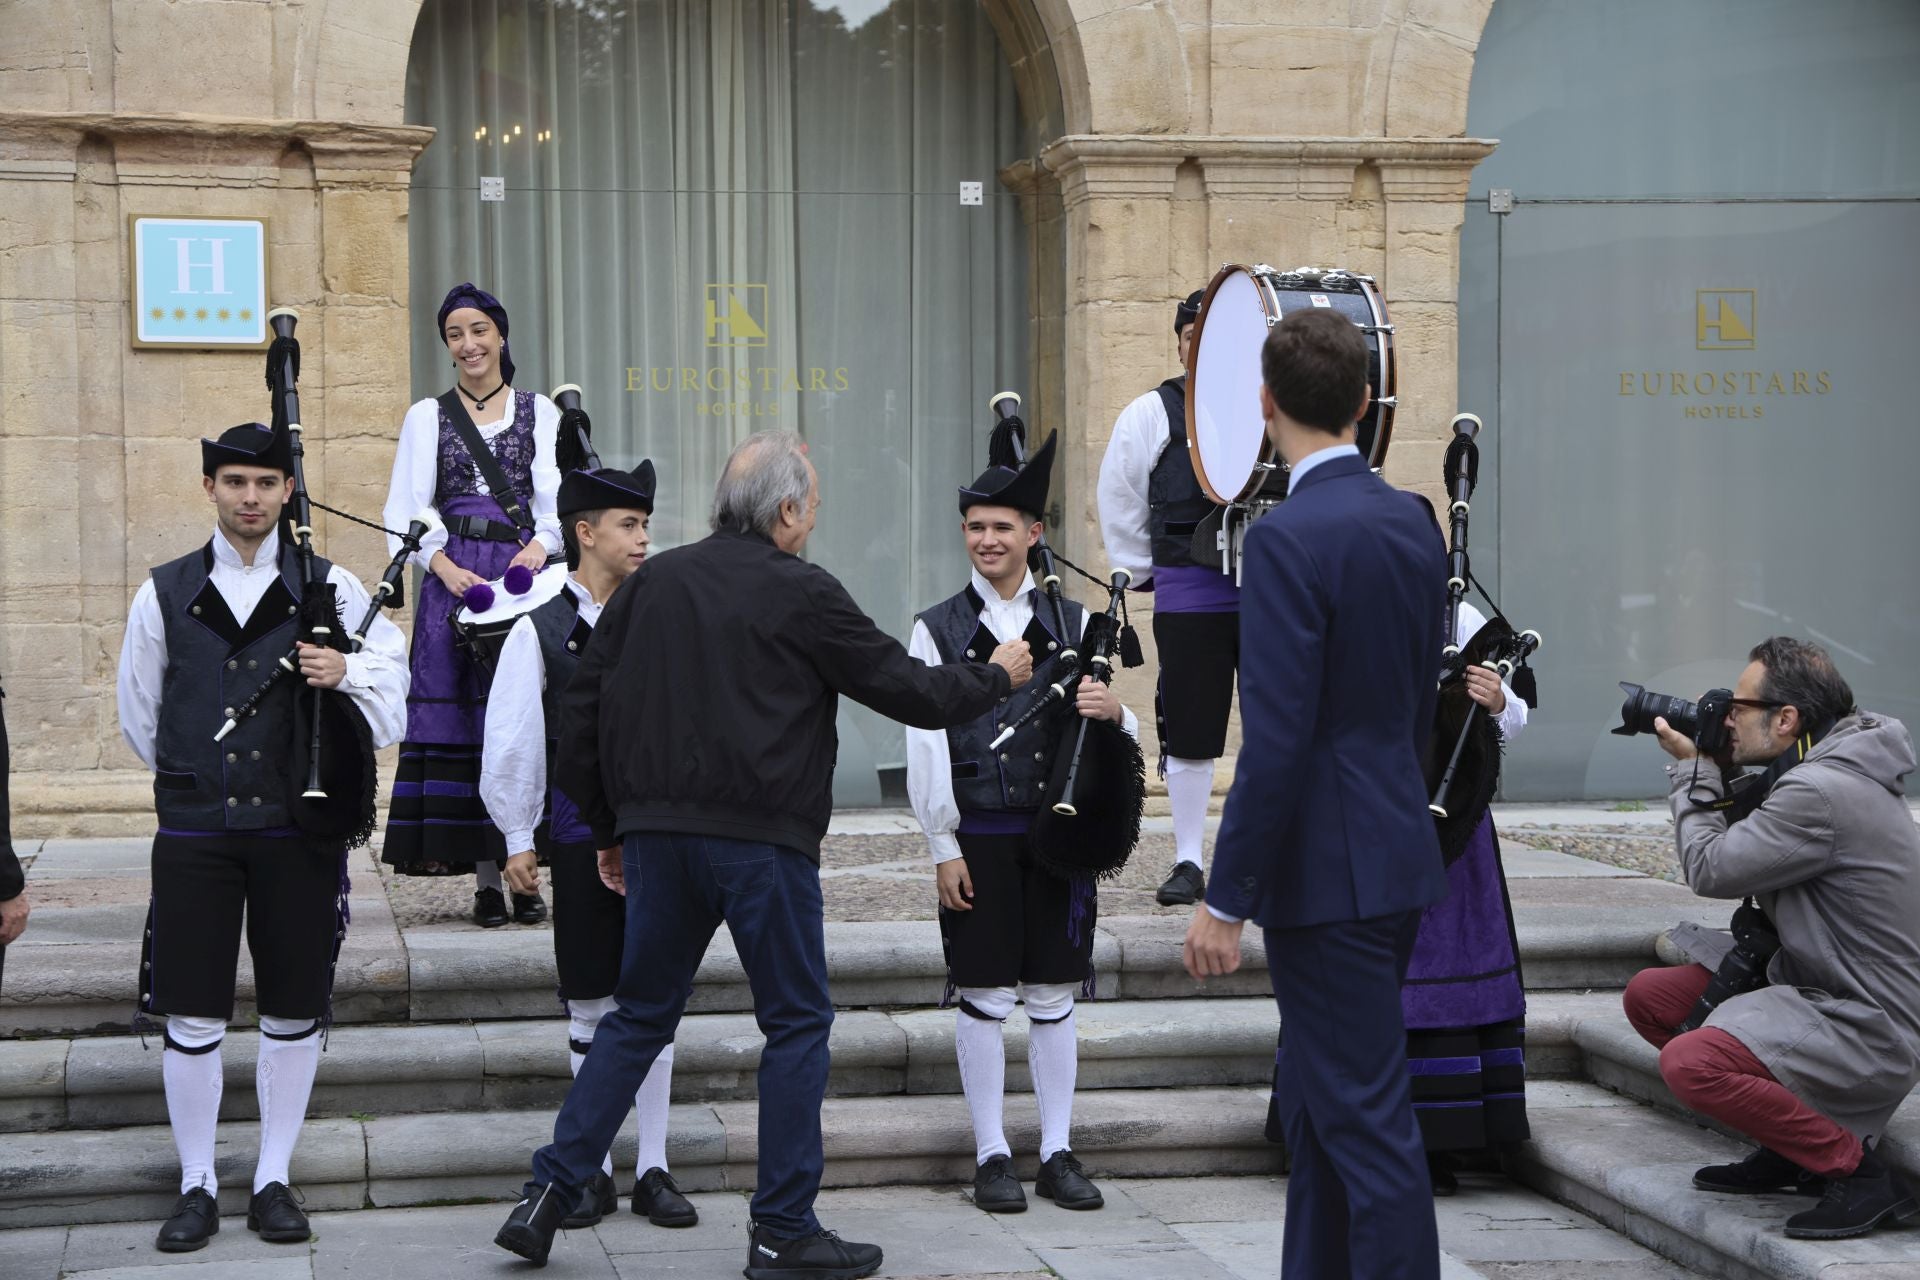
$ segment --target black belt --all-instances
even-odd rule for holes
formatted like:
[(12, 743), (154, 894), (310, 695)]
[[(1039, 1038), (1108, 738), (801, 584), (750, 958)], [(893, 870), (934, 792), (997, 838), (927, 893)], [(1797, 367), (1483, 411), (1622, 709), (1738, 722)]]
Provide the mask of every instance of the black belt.
[(520, 543), (521, 531), (518, 526), (481, 517), (456, 516), (445, 522), (449, 532), (456, 535), (485, 540), (510, 543)]

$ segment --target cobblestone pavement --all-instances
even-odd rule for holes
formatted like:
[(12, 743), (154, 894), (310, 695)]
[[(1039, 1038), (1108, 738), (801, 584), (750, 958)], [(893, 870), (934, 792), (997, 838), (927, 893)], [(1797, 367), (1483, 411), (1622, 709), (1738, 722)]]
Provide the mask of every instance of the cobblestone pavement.
[[(995, 1217), (975, 1210), (959, 1188), (904, 1187), (832, 1190), (820, 1195), (822, 1221), (848, 1238), (880, 1243), (887, 1253), (881, 1280), (1269, 1280), (1278, 1275), (1284, 1179), (1240, 1178), (1105, 1180), (1106, 1207), (1096, 1212), (1067, 1212), (1032, 1196), (1028, 1213)], [(244, 1217), (228, 1217), (207, 1249), (165, 1256), (152, 1248), (153, 1223), (0, 1231), (0, 1272), (10, 1280), (334, 1280), (461, 1280), (532, 1275), (531, 1269), (489, 1243), (507, 1211), (505, 1203), (315, 1214), (313, 1239), (303, 1245), (267, 1245), (244, 1229)], [(1437, 1202), (1444, 1280), (1690, 1280), (1693, 1275), (1574, 1212), (1496, 1178), (1468, 1175), (1459, 1196)], [(744, 1259), (747, 1201), (739, 1192), (692, 1195), (703, 1220), (691, 1230), (663, 1231), (621, 1210), (594, 1229), (563, 1234), (541, 1276), (562, 1280), (721, 1280), (738, 1276)], [(232, 1208), (244, 1201), (236, 1188), (221, 1197)]]

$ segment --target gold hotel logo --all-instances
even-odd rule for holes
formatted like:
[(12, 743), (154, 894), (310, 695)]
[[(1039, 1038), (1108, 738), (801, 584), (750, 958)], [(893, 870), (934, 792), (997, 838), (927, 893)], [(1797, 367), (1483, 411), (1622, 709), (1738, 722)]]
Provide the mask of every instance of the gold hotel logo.
[(752, 348), (767, 346), (768, 290), (764, 283), (708, 283), (704, 311), (706, 347)]
[(1696, 291), (1696, 350), (1753, 350), (1756, 345), (1755, 331), (1756, 291), (1752, 289), (1702, 289)]

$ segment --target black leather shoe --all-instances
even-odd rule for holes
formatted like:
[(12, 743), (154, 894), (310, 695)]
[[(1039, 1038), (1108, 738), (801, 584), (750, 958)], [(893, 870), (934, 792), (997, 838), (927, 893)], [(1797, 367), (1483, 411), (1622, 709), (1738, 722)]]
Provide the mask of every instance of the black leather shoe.
[(249, 1203), (247, 1227), (258, 1234), (263, 1241), (281, 1243), (304, 1242), (312, 1238), (309, 1220), (285, 1183), (272, 1182), (253, 1195)]
[(606, 1215), (617, 1211), (617, 1191), (613, 1178), (603, 1171), (595, 1171), (582, 1193), (581, 1201), (574, 1211), (562, 1220), (561, 1227), (568, 1230), (588, 1228), (598, 1224)]
[(691, 1227), (698, 1223), (698, 1211), (680, 1192), (672, 1176), (664, 1169), (655, 1167), (647, 1170), (635, 1183), (630, 1204), (632, 1214), (646, 1217), (653, 1225), (671, 1228)]
[(1444, 1153), (1430, 1152), (1427, 1156), (1432, 1193), (1436, 1197), (1448, 1197), (1456, 1195), (1459, 1189), (1459, 1184), (1451, 1162)]
[(1805, 1195), (1818, 1196), (1824, 1192), (1825, 1180), (1769, 1149), (1760, 1147), (1740, 1162), (1702, 1167), (1692, 1177), (1693, 1186), (1698, 1189), (1725, 1194), (1766, 1194), (1786, 1190)]
[(473, 922), (484, 928), (491, 928), (508, 924), (510, 917), (507, 910), (504, 896), (499, 889), (489, 887), (475, 891), (472, 915)]
[(515, 892), (512, 896), (512, 915), (515, 923), (526, 925), (537, 924), (547, 920), (548, 908), (540, 894), (523, 895)]
[(1010, 1157), (996, 1154), (978, 1166), (973, 1182), (973, 1203), (981, 1210), (994, 1213), (1017, 1213), (1026, 1211), (1028, 1205), (1023, 1189), (1014, 1171)]
[(170, 1217), (160, 1228), (156, 1241), (157, 1250), (164, 1252), (189, 1252), (204, 1248), (210, 1237), (219, 1231), (219, 1215), (216, 1199), (203, 1188), (195, 1187), (180, 1197)]
[(1200, 868), (1191, 862), (1181, 861), (1175, 867), (1167, 879), (1156, 892), (1156, 901), (1161, 905), (1193, 905), (1205, 895), (1205, 878)]
[(1920, 1205), (1899, 1177), (1881, 1159), (1867, 1143), (1857, 1169), (1847, 1177), (1829, 1179), (1819, 1205), (1787, 1219), (1785, 1235), (1798, 1239), (1834, 1239), (1863, 1235), (1883, 1225), (1893, 1225), (1920, 1214)]
[(1062, 1208), (1074, 1210), (1092, 1210), (1102, 1208), (1105, 1200), (1097, 1187), (1085, 1176), (1083, 1167), (1071, 1151), (1062, 1149), (1041, 1165), (1036, 1183), (1036, 1193), (1041, 1197), (1051, 1199)]
[(554, 1187), (530, 1182), (523, 1188), (523, 1199), (518, 1203), (494, 1238), (497, 1246), (542, 1267), (546, 1264), (556, 1232), (560, 1229), (566, 1211)]
[(876, 1245), (843, 1241), (833, 1232), (821, 1229), (811, 1235), (790, 1239), (778, 1237), (757, 1223), (749, 1223), (749, 1258), (743, 1274), (750, 1280), (787, 1280), (791, 1277), (803, 1277), (807, 1280), (860, 1280), (878, 1270), (883, 1260), (882, 1249)]

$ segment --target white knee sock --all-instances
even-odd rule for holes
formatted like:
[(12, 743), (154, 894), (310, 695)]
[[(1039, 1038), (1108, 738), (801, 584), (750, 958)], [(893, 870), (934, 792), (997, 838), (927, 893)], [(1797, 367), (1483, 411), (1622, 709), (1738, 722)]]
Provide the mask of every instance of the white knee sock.
[(1024, 992), (1030, 1024), (1028, 1059), (1041, 1123), (1040, 1156), (1043, 1162), (1058, 1151), (1070, 1149), (1070, 1131), (1077, 1074), (1077, 1046), (1072, 985), (1027, 987)]
[[(169, 1119), (181, 1167), (181, 1195), (198, 1186), (217, 1196), (214, 1158), (218, 1112), (223, 1090), (221, 1043), (227, 1023), (221, 1019), (169, 1016), (166, 1028), (167, 1045), (162, 1052), (163, 1079)], [(197, 1048), (205, 1052), (183, 1052)]]
[(476, 863), (475, 870), (476, 891), (489, 888), (503, 890), (502, 872), (499, 863), (488, 861)]
[(273, 1181), (291, 1185), (290, 1160), (304, 1122), (320, 1056), (320, 1042), (317, 1019), (285, 1019), (262, 1015), (256, 1079), (261, 1125), (260, 1149), (252, 1187), (255, 1194)]
[(963, 1090), (969, 1106), (976, 1140), (976, 1163), (982, 1163), (995, 1155), (1011, 1155), (1003, 1127), (1005, 1080), (1005, 1049), (1001, 1019), (1012, 1010), (1015, 995), (1011, 988), (960, 988), (958, 996), (987, 1017), (978, 1017), (963, 1007), (956, 1009), (956, 1056)]
[[(568, 1001), (566, 1005), (569, 1016), (569, 1056), (572, 1075), (577, 1076), (586, 1054), (577, 1046), (590, 1045), (600, 1020), (615, 1007), (615, 1000), (611, 997), (590, 1000)], [(602, 1170), (609, 1178), (614, 1174), (610, 1150), (603, 1158)]]
[(638, 1145), (637, 1172), (642, 1175), (652, 1168), (668, 1169), (666, 1147), (674, 1051), (674, 1045), (670, 1042), (659, 1052), (636, 1096), (636, 1114)]
[(1174, 829), (1177, 862), (1189, 862), (1204, 869), (1204, 838), (1215, 765), (1215, 761), (1169, 758), (1166, 767), (1166, 781)]

